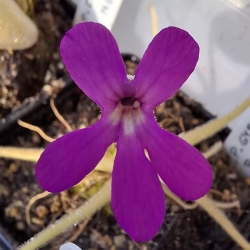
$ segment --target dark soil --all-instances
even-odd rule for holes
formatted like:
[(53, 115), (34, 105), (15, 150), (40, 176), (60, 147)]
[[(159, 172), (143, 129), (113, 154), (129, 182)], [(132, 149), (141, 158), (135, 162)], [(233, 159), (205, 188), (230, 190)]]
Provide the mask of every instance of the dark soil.
[[(59, 249), (60, 245), (67, 241), (73, 241), (83, 249), (109, 249), (113, 250), (140, 249), (149, 249), (156, 250), (165, 249), (230, 250), (241, 249), (232, 242), (230, 238), (217, 223), (213, 221), (206, 212), (199, 208), (192, 210), (185, 210), (166, 196), (167, 206), (165, 221), (159, 234), (148, 243), (140, 244), (133, 242), (117, 224), (109, 206), (99, 211), (90, 219), (85, 228), (83, 223), (76, 225), (55, 239), (43, 248), (48, 250)], [(28, 50), (11, 54), (6, 51), (0, 51), (0, 68), (1, 72), (0, 79), (1, 83), (0, 94), (0, 133), (6, 117), (19, 108), (28, 100), (34, 102), (41, 97), (40, 93), (43, 86), (47, 85), (55, 89), (60, 82), (56, 79), (65, 75), (65, 70), (58, 53), (58, 47), (61, 36), (70, 26), (70, 19), (58, 0), (48, 1), (42, 0), (36, 2), (35, 11), (36, 20), (41, 33), (39, 41), (36, 46)], [(86, 190), (78, 192), (74, 189), (57, 194), (50, 194), (36, 201), (29, 210), (30, 222), (25, 213), (26, 206), (33, 197), (44, 192), (39, 186), (34, 176), (34, 163), (0, 158), (0, 232), (5, 231), (13, 240), (14, 247), (24, 242), (61, 216), (70, 212), (83, 203), (90, 194), (94, 192), (93, 188), (97, 189), (110, 175), (102, 173), (94, 173), (88, 177), (84, 186)], [(240, 200), (241, 207), (225, 210), (226, 214), (237, 226), (242, 233), (250, 240), (249, 225), (249, 187), (244, 180), (240, 178), (226, 152), (223, 150), (209, 159), (214, 173), (214, 180), (212, 190), (209, 194), (214, 200), (225, 202)], [(156, 118), (162, 127), (176, 134), (186, 131), (209, 120), (211, 116), (197, 103), (179, 91), (175, 96), (158, 107), (155, 111)], [(89, 126), (97, 121), (100, 115), (100, 108), (83, 94), (73, 83), (67, 90), (59, 92), (55, 102), (60, 113), (67, 121), (73, 129)], [(67, 132), (64, 126), (55, 117), (45, 100), (45, 104), (23, 117), (24, 121), (29, 122), (42, 128), (46, 134), (54, 138), (61, 136)], [(5, 138), (0, 136), (0, 143), (7, 145), (25, 147), (44, 147), (49, 144), (36, 133), (15, 125), (5, 131)], [(199, 149), (204, 152), (217, 141), (224, 137), (226, 133), (220, 133), (198, 145)], [(128, 60), (125, 63), (130, 74), (134, 72), (136, 64)]]
[(65, 72), (59, 53), (59, 42), (62, 36), (71, 26), (71, 20), (64, 9), (63, 9), (59, 0), (50, 1), (46, 0), (36, 1), (34, 19), (39, 29), (39, 36), (38, 41), (35, 46), (24, 51), (18, 51), (12, 52), (4, 51), (0, 51), (0, 121), (3, 121), (6, 115), (12, 110), (18, 107), (24, 99), (36, 95), (44, 85), (52, 82), (62, 76)]

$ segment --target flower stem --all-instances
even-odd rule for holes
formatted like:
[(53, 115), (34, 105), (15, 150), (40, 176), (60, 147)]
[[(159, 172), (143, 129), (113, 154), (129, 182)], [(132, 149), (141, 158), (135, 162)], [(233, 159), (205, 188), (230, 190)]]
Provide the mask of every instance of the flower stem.
[[(0, 157), (13, 159), (22, 160), (33, 162), (37, 162), (40, 156), (44, 150), (43, 148), (27, 148), (9, 147), (0, 147)], [(106, 153), (102, 160), (98, 164), (95, 169), (101, 171), (105, 171), (111, 172), (113, 167), (114, 160), (114, 156), (108, 153)]]
[(13, 159), (29, 161), (33, 162), (37, 162), (40, 156), (44, 150), (43, 148), (27, 148), (9, 147), (0, 147), (0, 157), (8, 158)]
[(216, 205), (208, 196), (204, 196), (196, 201), (197, 204), (201, 207), (218, 223), (231, 237), (235, 242), (245, 250), (250, 250), (250, 245), (247, 241), (240, 233), (226, 216)]
[(64, 216), (55, 223), (39, 233), (27, 242), (20, 246), (19, 246), (18, 250), (33, 250), (43, 245), (55, 237), (75, 224), (91, 216), (98, 210), (111, 200), (111, 180), (108, 180), (104, 185), (101, 190), (94, 195), (80, 207), (73, 212)]
[[(198, 205), (204, 209), (220, 226), (224, 229), (235, 242), (245, 250), (250, 250), (250, 245), (247, 241), (235, 227), (232, 223), (226, 216), (221, 209), (219, 209), (217, 204), (211, 199), (206, 195), (203, 197), (197, 200), (192, 204), (187, 204), (169, 190), (167, 186), (163, 183), (162, 184), (163, 189), (165, 193), (165, 194), (185, 209), (193, 209), (197, 207), (197, 205)], [(224, 208), (228, 208), (233, 205), (234, 206), (236, 205), (233, 203), (229, 204), (230, 206), (226, 203), (222, 205)], [(221, 206), (222, 202), (218, 205)]]
[(219, 131), (223, 128), (231, 121), (239, 115), (246, 109), (250, 106), (250, 98), (247, 99), (247, 100), (243, 102), (240, 106), (237, 107), (231, 112), (227, 115), (221, 118), (215, 119), (212, 120), (187, 132), (181, 133), (179, 136), (185, 140), (192, 145), (195, 145), (205, 139), (213, 135)]
[(148, 7), (149, 7), (149, 10), (151, 15), (152, 31), (152, 35), (153, 37), (156, 36), (159, 31), (158, 27), (157, 16), (156, 10), (154, 6), (152, 6), (154, 5), (150, 3)]

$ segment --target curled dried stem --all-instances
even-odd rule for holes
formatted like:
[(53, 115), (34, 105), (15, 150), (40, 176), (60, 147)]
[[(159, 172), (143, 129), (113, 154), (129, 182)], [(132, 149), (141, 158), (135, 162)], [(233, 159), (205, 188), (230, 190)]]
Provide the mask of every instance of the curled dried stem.
[(18, 247), (18, 250), (33, 250), (45, 244), (49, 241), (55, 237), (75, 224), (91, 216), (98, 210), (109, 202), (111, 198), (111, 180), (108, 180), (103, 186), (101, 190), (99, 191), (81, 206), (77, 209), (71, 213), (64, 216), (53, 224), (33, 237), (31, 241), (29, 241)]
[(238, 208), (240, 207), (240, 203), (239, 200), (235, 200), (237, 201), (227, 202), (223, 202), (213, 201), (216, 206), (217, 207), (223, 209), (227, 209), (236, 208), (234, 207)]
[(50, 105), (53, 112), (59, 121), (64, 125), (66, 129), (70, 132), (72, 131), (72, 129), (70, 125), (68, 123), (59, 112), (56, 107), (54, 101), (54, 99), (50, 99)]
[(79, 226), (79, 229), (77, 231), (72, 237), (67, 240), (67, 242), (71, 242), (75, 241), (77, 237), (81, 234), (87, 225), (90, 219), (90, 217), (86, 218)]
[(28, 203), (25, 210), (26, 221), (28, 225), (31, 225), (30, 214), (30, 210), (32, 205), (38, 200), (44, 198), (50, 194), (49, 192), (45, 191), (45, 192), (38, 194), (31, 198)]
[(223, 145), (222, 141), (219, 141), (217, 142), (210, 148), (204, 153), (203, 152), (203, 156), (207, 159), (219, 152), (223, 147)]
[(198, 204), (195, 203), (189, 204), (185, 202), (180, 198), (170, 191), (168, 187), (162, 182), (162, 186), (165, 194), (171, 199), (174, 201), (180, 206), (184, 209), (187, 210), (191, 210), (197, 208)]
[(34, 131), (38, 133), (43, 139), (49, 142), (53, 142), (54, 140), (54, 139), (47, 135), (45, 133), (42, 129), (38, 127), (22, 121), (22, 120), (19, 119), (17, 122), (19, 125), (32, 131)]

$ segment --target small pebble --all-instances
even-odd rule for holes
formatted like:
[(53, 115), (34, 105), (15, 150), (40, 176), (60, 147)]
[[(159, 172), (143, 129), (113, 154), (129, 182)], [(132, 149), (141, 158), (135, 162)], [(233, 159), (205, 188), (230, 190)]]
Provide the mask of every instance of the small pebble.
[(227, 173), (227, 178), (233, 180), (235, 180), (237, 177), (236, 173), (229, 173), (228, 175)]
[(4, 197), (8, 197), (10, 192), (9, 189), (8, 189), (3, 185), (0, 184), (0, 194), (4, 196)]
[(129, 245), (128, 249), (131, 250), (135, 249), (134, 248), (134, 243), (131, 241), (129, 241)]
[(17, 216), (19, 212), (17, 207), (8, 207), (5, 209), (5, 213), (7, 217), (9, 217), (13, 218), (17, 217)]
[(52, 203), (50, 207), (50, 211), (51, 213), (55, 213), (59, 211), (61, 204), (59, 201), (56, 201)]
[(250, 178), (248, 178), (245, 180), (247, 184), (248, 185), (250, 186)]
[(51, 86), (46, 84), (47, 85), (44, 85), (42, 90), (49, 95), (51, 95), (53, 91)]
[(196, 126), (197, 125), (199, 124), (199, 120), (194, 118), (192, 120), (192, 125)]
[(124, 246), (126, 239), (125, 235), (117, 235), (119, 236), (115, 236), (114, 239), (114, 243), (117, 247), (121, 247), (120, 248)]
[(113, 243), (109, 235), (105, 235), (103, 238), (108, 246), (112, 246)]
[(217, 166), (219, 167), (223, 167), (224, 165), (223, 161), (220, 159), (217, 161)]
[(239, 199), (237, 194), (233, 193), (231, 196), (231, 200), (234, 201)]
[(37, 133), (33, 133), (32, 136), (32, 142), (35, 144), (39, 144), (41, 142), (41, 138)]
[(24, 231), (25, 230), (25, 226), (23, 222), (19, 221), (16, 223), (16, 229), (20, 231)]
[(230, 198), (231, 194), (229, 190), (225, 189), (223, 190), (223, 194), (221, 198), (222, 200), (226, 201), (230, 200)]
[(180, 209), (180, 207), (178, 205), (174, 204), (171, 206), (171, 213), (175, 213), (179, 211)]
[(22, 192), (26, 194), (30, 191), (29, 190), (28, 187), (22, 187)]
[(8, 170), (9, 170), (10, 173), (16, 173), (19, 169), (20, 166), (16, 165), (18, 164), (12, 163), (11, 163)]
[(40, 204), (37, 208), (36, 206), (36, 213), (38, 217), (42, 219), (43, 218), (47, 215), (48, 215), (49, 211), (48, 210), (45, 206), (41, 205)]
[(39, 218), (33, 217), (32, 216), (31, 221), (32, 223), (37, 225), (42, 226), (43, 224), (43, 223)]
[(148, 247), (145, 245), (141, 245), (141, 250), (148, 250)]

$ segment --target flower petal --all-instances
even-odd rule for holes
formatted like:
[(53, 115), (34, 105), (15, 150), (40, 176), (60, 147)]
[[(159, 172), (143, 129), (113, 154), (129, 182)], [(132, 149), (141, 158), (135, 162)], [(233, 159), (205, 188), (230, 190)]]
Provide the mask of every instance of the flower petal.
[(143, 133), (141, 133), (141, 140), (143, 144), (148, 152), (152, 164), (156, 169), (159, 175), (172, 192), (184, 199), (189, 200), (195, 200), (205, 195), (209, 190), (211, 188), (213, 175), (210, 165), (200, 152), (195, 148), (182, 139), (175, 135), (160, 128), (152, 116), (148, 121), (147, 127), (145, 127)]
[(136, 87), (137, 95), (136, 97), (144, 103), (144, 105), (152, 109), (173, 95), (183, 84), (194, 70), (199, 56), (199, 47), (195, 40), (184, 30), (174, 27), (169, 27), (164, 29), (158, 34), (155, 37), (149, 45), (137, 69), (133, 83)]
[(117, 150), (112, 177), (112, 195), (111, 202), (115, 217), (120, 226), (128, 233), (133, 240), (143, 242), (150, 240), (160, 229), (164, 219), (165, 213), (165, 200), (162, 188), (156, 172), (154, 168), (145, 156), (144, 152), (139, 142), (136, 137), (126, 136), (127, 137), (120, 138), (117, 143)]
[(110, 102), (119, 100), (119, 97), (123, 97), (127, 89), (132, 86), (127, 79), (124, 63), (120, 54), (117, 44), (110, 31), (104, 26), (98, 23), (84, 22), (76, 25), (66, 33), (60, 44), (60, 51), (64, 62), (72, 78), (83, 92), (103, 108), (111, 104)]
[(35, 172), (37, 180), (43, 189), (53, 193), (60, 192), (69, 188), (81, 181), (85, 176), (95, 168), (104, 155), (108, 146), (116, 140), (117, 132), (118, 128), (114, 127), (110, 128), (110, 125), (105, 118), (101, 118), (101, 120), (92, 126), (84, 129), (74, 131), (59, 138), (50, 144), (49, 145), (42, 154), (35, 168)]

